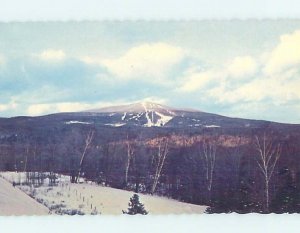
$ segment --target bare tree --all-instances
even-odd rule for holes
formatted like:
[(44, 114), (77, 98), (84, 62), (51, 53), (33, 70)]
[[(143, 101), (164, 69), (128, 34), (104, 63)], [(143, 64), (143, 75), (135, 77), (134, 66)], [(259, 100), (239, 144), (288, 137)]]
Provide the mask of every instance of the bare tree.
[(159, 140), (158, 145), (158, 151), (156, 163), (155, 169), (154, 180), (151, 190), (152, 195), (155, 192), (161, 173), (163, 167), (168, 153), (168, 140), (167, 138), (163, 138)]
[(53, 141), (51, 144), (51, 141), (49, 145), (50, 155), (50, 159), (48, 161), (49, 178), (49, 180), (50, 185), (55, 185), (56, 181), (56, 176), (54, 172), (54, 157), (56, 156), (54, 156), (57, 145)]
[(256, 136), (255, 137), (255, 147), (259, 154), (258, 158), (257, 163), (262, 174), (264, 178), (265, 188), (265, 206), (267, 213), (269, 210), (269, 184), (273, 174), (274, 170), (274, 169), (281, 154), (281, 145), (279, 144), (274, 145), (274, 143), (271, 139), (266, 137), (265, 133), (261, 139)]
[(85, 142), (85, 146), (82, 154), (81, 157), (78, 170), (76, 180), (75, 178), (75, 183), (79, 182), (78, 181), (78, 179), (81, 173), (82, 167), (83, 162), (86, 155), (86, 153), (90, 146), (94, 136), (94, 131), (90, 130), (86, 138)]
[(26, 146), (25, 151), (25, 157), (23, 172), (26, 172), (27, 170), (27, 165), (29, 153), (29, 142)]
[(128, 137), (127, 135), (127, 143), (126, 141), (127, 147), (127, 160), (125, 174), (125, 183), (127, 187), (128, 179), (128, 174), (131, 160), (132, 160), (134, 153), (134, 149), (131, 143), (129, 142)]
[(214, 172), (216, 159), (216, 151), (217, 147), (216, 142), (203, 142), (202, 147), (203, 153), (201, 153), (204, 160), (204, 168), (206, 176), (206, 185), (209, 197), (209, 201), (211, 201), (211, 194), (213, 179)]

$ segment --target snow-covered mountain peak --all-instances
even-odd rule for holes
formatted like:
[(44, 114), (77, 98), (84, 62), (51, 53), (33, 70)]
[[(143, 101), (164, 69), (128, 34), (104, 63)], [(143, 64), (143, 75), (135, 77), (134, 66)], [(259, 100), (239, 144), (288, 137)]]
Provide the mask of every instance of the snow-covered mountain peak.
[(178, 109), (164, 105), (152, 102), (145, 101), (143, 102), (139, 102), (125, 105), (106, 107), (98, 109), (89, 110), (85, 112), (107, 114), (108, 116), (113, 117), (118, 121), (113, 124), (123, 125), (130, 124), (138, 125), (142, 125), (146, 127), (157, 126), (164, 126), (171, 121), (174, 117), (178, 116), (182, 116), (186, 112), (194, 112), (197, 110), (185, 109)]
[(110, 113), (114, 112), (117, 113), (122, 112), (139, 113), (143, 112), (160, 111), (169, 111), (173, 113), (171, 114), (175, 114), (172, 111), (178, 110), (177, 109), (160, 104), (146, 101), (147, 102), (139, 102), (125, 105), (113, 106), (96, 109), (88, 110), (88, 112), (105, 112)]
[(139, 123), (147, 127), (156, 126), (163, 126), (169, 122), (173, 117), (177, 115), (176, 113), (177, 109), (160, 104), (146, 101), (148, 102), (139, 102), (131, 104), (118, 106), (107, 107), (98, 109), (90, 110), (88, 112), (111, 113), (117, 113), (122, 115), (120, 118), (120, 123), (129, 122)]

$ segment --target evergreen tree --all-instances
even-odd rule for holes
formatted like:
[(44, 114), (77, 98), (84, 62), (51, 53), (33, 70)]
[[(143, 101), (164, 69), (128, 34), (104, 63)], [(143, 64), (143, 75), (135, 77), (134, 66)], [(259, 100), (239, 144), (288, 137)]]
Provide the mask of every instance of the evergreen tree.
[(149, 213), (144, 209), (144, 205), (139, 201), (139, 196), (136, 194), (134, 194), (133, 197), (130, 198), (130, 202), (128, 204), (129, 206), (128, 211), (122, 211), (124, 215), (125, 214), (134, 215), (139, 214), (146, 215)]
[[(279, 189), (275, 198), (273, 201), (272, 206), (272, 210), (276, 213), (299, 213), (300, 211), (300, 189), (298, 185), (297, 186), (296, 178), (293, 179), (289, 169), (285, 169), (285, 171), (281, 171), (281, 175), (286, 177), (285, 178), (285, 184)], [(297, 176), (300, 177), (300, 174)]]
[(259, 212), (259, 203), (256, 203), (251, 197), (254, 191), (254, 186), (253, 188), (254, 181), (253, 179), (249, 177), (245, 177), (241, 176), (241, 177), (237, 193), (236, 208), (235, 212), (236, 211), (238, 213), (244, 213)]

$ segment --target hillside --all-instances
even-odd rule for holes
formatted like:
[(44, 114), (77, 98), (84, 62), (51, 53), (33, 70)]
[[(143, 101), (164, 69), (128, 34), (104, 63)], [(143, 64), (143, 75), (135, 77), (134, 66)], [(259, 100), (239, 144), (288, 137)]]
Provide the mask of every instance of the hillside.
[[(111, 214), (118, 215), (122, 214), (122, 210), (127, 210), (129, 199), (133, 196), (134, 192), (116, 189), (108, 187), (99, 186), (92, 183), (86, 183), (74, 184), (70, 183), (69, 177), (61, 176), (59, 178), (57, 186), (48, 186), (47, 184), (33, 189), (26, 185), (17, 186), (13, 189), (11, 184), (0, 178), (0, 185), (2, 197), (6, 197), (0, 202), (0, 215), (7, 215), (12, 214), (16, 215), (23, 214), (29, 215), (34, 214), (40, 215), (45, 213), (58, 214), (67, 213), (73, 210), (79, 211), (83, 214)], [(146, 210), (151, 214), (200, 214), (205, 212), (206, 206), (193, 205), (162, 197), (139, 194), (141, 202), (145, 205)], [(5, 172), (0, 174), (11, 182), (25, 182), (26, 175), (23, 173)], [(33, 200), (35, 199), (42, 203), (46, 206), (44, 206)], [(34, 199), (30, 198), (25, 193), (32, 195)], [(47, 206), (51, 211), (44, 207)], [(25, 192), (20, 191), (19, 188)]]
[(0, 178), (0, 215), (2, 216), (13, 215), (19, 216), (17, 215), (47, 215), (49, 211), (46, 207), (37, 202), (16, 187), (13, 187), (11, 183), (8, 182), (2, 178)]

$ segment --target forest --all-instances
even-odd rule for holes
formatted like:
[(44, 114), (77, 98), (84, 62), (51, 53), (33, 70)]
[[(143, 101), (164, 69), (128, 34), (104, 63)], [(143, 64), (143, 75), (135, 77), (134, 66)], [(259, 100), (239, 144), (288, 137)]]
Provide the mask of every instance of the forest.
[(146, 193), (164, 196), (189, 203), (209, 206), (206, 213), (227, 213), (231, 212), (246, 213), (254, 212), (263, 213), (300, 213), (300, 155), (299, 134), (295, 131), (278, 130), (265, 128), (240, 131), (219, 129), (210, 129), (195, 131), (185, 131), (159, 130), (135, 128), (111, 129), (107, 127), (95, 127), (87, 125), (61, 129), (51, 128), (29, 131), (22, 131), (12, 134), (2, 134), (0, 140), (0, 170), (7, 171), (27, 172), (29, 177), (37, 180), (36, 185), (43, 182), (45, 172), (69, 175), (71, 182), (79, 182), (79, 177), (96, 182), (100, 185), (133, 191), (137, 193)]

